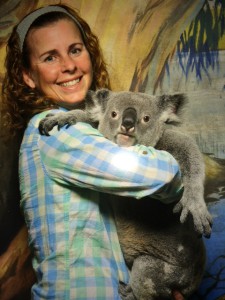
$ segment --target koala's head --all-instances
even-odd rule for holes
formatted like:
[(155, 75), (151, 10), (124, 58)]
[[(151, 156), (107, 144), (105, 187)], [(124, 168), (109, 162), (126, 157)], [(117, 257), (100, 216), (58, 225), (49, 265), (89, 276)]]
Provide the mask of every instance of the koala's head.
[(154, 96), (142, 93), (126, 92), (113, 92), (106, 89), (102, 89), (92, 94), (92, 99), (99, 109), (98, 119), (99, 121), (99, 130), (105, 137), (121, 146), (131, 146), (137, 144), (142, 144), (150, 146), (155, 146), (160, 138), (163, 132), (168, 125), (178, 125), (181, 121), (181, 110), (186, 100), (183, 94), (156, 96)]

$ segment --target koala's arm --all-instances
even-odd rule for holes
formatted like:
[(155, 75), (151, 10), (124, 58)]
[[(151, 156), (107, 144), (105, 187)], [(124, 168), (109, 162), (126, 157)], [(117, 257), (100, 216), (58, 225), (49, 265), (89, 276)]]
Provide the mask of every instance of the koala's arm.
[[(62, 112), (55, 114), (48, 114), (45, 118), (40, 121), (39, 126), (39, 130), (42, 135), (49, 135), (49, 131), (51, 131), (54, 126), (58, 126), (58, 129), (66, 125), (68, 127), (79, 122), (83, 122), (88, 123), (94, 127), (96, 127), (102, 115), (102, 100), (95, 96), (95, 92), (90, 90), (87, 94), (85, 99), (83, 103), (81, 103), (82, 109), (77, 108), (66, 112)], [(102, 91), (104, 96), (105, 91)]]
[(75, 109), (77, 110), (73, 110), (65, 112), (59, 112), (54, 114), (52, 113), (46, 115), (46, 117), (41, 120), (39, 124), (39, 130), (42, 135), (49, 135), (49, 132), (53, 129), (54, 125), (58, 127), (58, 130), (62, 127), (66, 125), (68, 127), (78, 122), (82, 122), (91, 123), (91, 119), (90, 119), (88, 114), (87, 111), (79, 109)]
[(173, 212), (181, 212), (180, 220), (184, 223), (189, 213), (192, 216), (195, 228), (198, 233), (202, 235), (203, 233), (206, 237), (210, 237), (211, 231), (212, 219), (208, 211), (204, 198), (204, 190), (205, 170), (203, 157), (195, 141), (189, 136), (178, 130), (166, 129), (156, 148), (159, 149), (165, 150), (172, 154), (179, 164), (181, 170), (184, 187), (184, 192), (182, 197), (175, 207)]

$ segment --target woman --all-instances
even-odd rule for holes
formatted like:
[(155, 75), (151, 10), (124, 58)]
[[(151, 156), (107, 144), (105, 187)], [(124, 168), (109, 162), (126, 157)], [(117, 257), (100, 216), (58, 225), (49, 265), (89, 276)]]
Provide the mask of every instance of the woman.
[[(122, 149), (104, 138), (98, 131), (87, 124), (79, 123), (67, 129), (53, 130), (50, 137), (41, 136), (38, 131), (39, 122), (49, 111), (56, 112), (82, 107), (87, 91), (110, 86), (107, 70), (99, 47), (98, 40), (85, 21), (81, 19), (77, 13), (63, 5), (43, 7), (25, 17), (14, 29), (8, 43), (6, 62), (6, 74), (3, 85), (4, 107), (8, 112), (5, 116), (5, 122), (12, 132), (25, 131), (20, 151), (20, 178), (21, 204), (29, 234), (29, 244), (33, 253), (33, 264), (38, 280), (32, 288), (32, 299), (120, 299), (118, 292), (119, 282), (128, 283), (129, 275), (120, 247), (112, 213), (107, 198), (107, 192), (137, 198), (150, 195), (157, 201), (158, 197), (166, 203), (167, 198), (180, 196), (182, 187), (178, 165), (171, 155), (165, 152), (142, 146), (136, 146), (131, 149)], [(119, 170), (111, 164), (112, 157), (121, 151), (133, 155), (138, 163), (135, 173)], [(173, 291), (174, 299), (183, 299), (177, 291)], [(142, 177), (141, 181), (136, 180), (138, 174)]]

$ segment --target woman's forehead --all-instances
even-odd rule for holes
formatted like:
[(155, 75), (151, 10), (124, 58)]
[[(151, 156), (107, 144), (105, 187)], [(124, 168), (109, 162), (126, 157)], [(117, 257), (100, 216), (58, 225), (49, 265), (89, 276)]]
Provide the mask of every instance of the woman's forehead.
[(79, 29), (74, 22), (66, 19), (63, 19), (41, 27), (31, 29), (28, 34), (27, 39), (28, 44), (29, 48), (34, 49), (42, 48), (46, 50), (51, 48), (54, 49), (57, 45), (57, 47), (63, 44), (68, 44), (66, 45), (77, 43), (83, 43), (82, 36)]

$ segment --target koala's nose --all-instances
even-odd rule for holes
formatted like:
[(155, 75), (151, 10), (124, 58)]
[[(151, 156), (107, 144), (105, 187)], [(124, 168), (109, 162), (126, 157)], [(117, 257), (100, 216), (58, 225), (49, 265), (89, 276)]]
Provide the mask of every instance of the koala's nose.
[(127, 108), (123, 113), (122, 119), (122, 123), (121, 125), (123, 126), (120, 126), (126, 130), (127, 131), (131, 131), (129, 130), (134, 129), (136, 123), (137, 117), (137, 113), (135, 109), (133, 108)]

